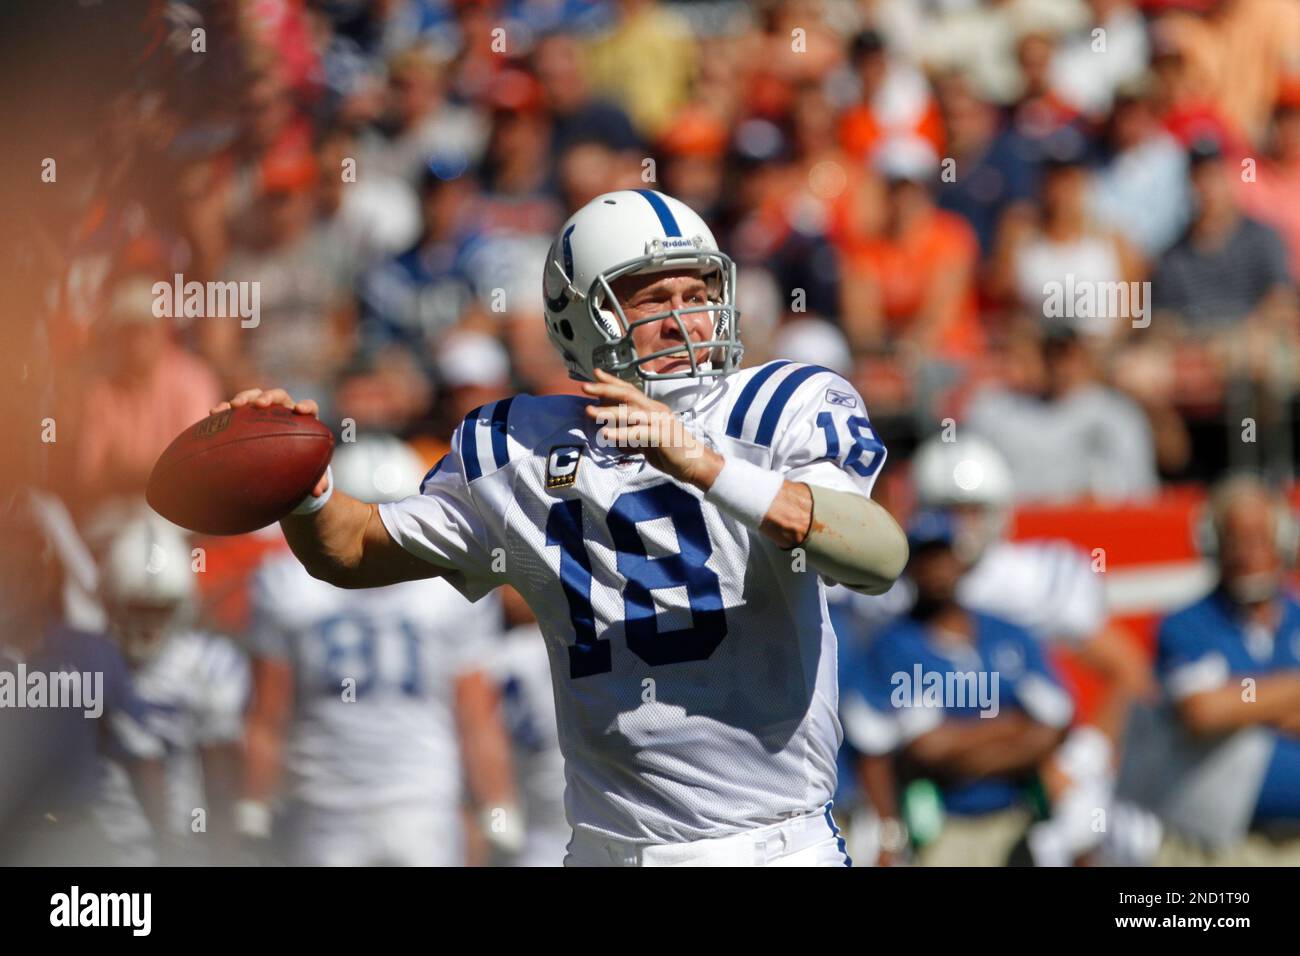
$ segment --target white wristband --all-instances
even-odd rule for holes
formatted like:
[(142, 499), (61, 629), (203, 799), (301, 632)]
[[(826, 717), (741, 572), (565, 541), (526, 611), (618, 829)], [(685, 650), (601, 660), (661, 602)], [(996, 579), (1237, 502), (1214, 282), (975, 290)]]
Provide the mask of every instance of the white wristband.
[(297, 515), (309, 515), (319, 511), (324, 507), (331, 497), (334, 489), (331, 466), (327, 466), (326, 473), (327, 485), (325, 490), (318, 498), (309, 493), (293, 510), (290, 514)]
[(777, 473), (733, 456), (726, 459), (723, 467), (706, 493), (704, 499), (754, 530), (758, 529), (784, 483), (784, 478)]

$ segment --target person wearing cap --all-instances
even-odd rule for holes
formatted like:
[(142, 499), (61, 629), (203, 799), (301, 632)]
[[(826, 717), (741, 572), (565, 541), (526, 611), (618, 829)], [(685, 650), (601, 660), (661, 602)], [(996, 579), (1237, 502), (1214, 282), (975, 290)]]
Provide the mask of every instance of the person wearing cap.
[(702, 106), (691, 106), (677, 115), (658, 144), (661, 161), (660, 170), (665, 187), (674, 195), (680, 196), (709, 220), (715, 218), (723, 200), (725, 180), (724, 158), (727, 150), (728, 125), (712, 111)]
[[(917, 593), (911, 610), (885, 627), (868, 647), (845, 690), (845, 739), (864, 755), (894, 754), (902, 808), (920, 865), (1002, 866), (1033, 820), (1024, 794), (1038, 766), (1060, 743), (1073, 715), (1073, 703), (1031, 633), (1007, 621), (965, 608), (958, 600), (958, 583), (966, 569), (954, 549), (956, 527), (948, 512), (925, 510), (914, 516), (907, 529), (911, 554), (906, 572)], [(866, 710), (852, 708), (855, 699), (865, 703)]]
[(1243, 213), (1233, 192), (1234, 165), (1226, 159), (1221, 142), (1209, 136), (1194, 141), (1188, 151), (1195, 215), (1186, 233), (1159, 261), (1151, 279), (1155, 310), (1172, 313), (1190, 329), (1205, 332), (1226, 330), (1254, 320), (1293, 314), (1294, 300), (1285, 244), (1272, 228)]
[(441, 337), (461, 319), (474, 300), (474, 289), (465, 252), (475, 236), (476, 226), (471, 212), (475, 196), (475, 186), (456, 156), (434, 154), (425, 163), (419, 187), (419, 203), (422, 226), (418, 240), (408, 248), (366, 270), (358, 284), (360, 351), (372, 355), (394, 345), (408, 350), (425, 371), (432, 371), (434, 348)]
[(81, 389), (79, 409), (67, 421), (68, 434), (76, 448), (74, 465), (67, 477), (76, 484), (68, 489), (67, 499), (77, 509), (87, 512), (107, 497), (119, 494), (142, 495), (154, 463), (175, 435), (204, 416), (221, 391), (219, 381), (205, 361), (174, 343), (169, 320), (155, 313), (154, 277), (134, 273), (119, 278), (108, 290), (106, 311), (95, 327), (105, 365)]
[[(1236, 164), (1227, 160), (1218, 141), (1205, 137), (1194, 142), (1189, 152), (1195, 212), (1193, 221), (1180, 240), (1159, 260), (1151, 278), (1153, 323), (1176, 331), (1215, 368), (1222, 393), (1203, 388), (1201, 400), (1212, 405), (1220, 398), (1229, 437), (1225, 444), (1231, 466), (1260, 466), (1291, 472), (1288, 416), (1279, 414), (1279, 401), (1292, 394), (1300, 369), (1294, 357), (1297, 349), (1295, 276), (1289, 270), (1286, 246), (1276, 230), (1243, 212), (1235, 195)], [(1276, 424), (1256, 442), (1237, 441), (1236, 431), (1247, 420)]]

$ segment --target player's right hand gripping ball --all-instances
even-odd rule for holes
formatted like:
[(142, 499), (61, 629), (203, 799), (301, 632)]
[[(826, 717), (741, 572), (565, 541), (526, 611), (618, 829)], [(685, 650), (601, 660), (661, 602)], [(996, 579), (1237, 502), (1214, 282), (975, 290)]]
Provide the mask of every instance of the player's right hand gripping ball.
[(185, 430), (165, 450), (153, 468), (146, 491), (147, 502), (158, 514), (189, 530), (205, 534), (230, 535), (251, 532), (280, 520), (306, 497), (323, 474), (332, 454), (333, 438), (326, 426), (313, 416), (300, 414), (279, 404), (263, 408), (247, 405), (215, 413)]

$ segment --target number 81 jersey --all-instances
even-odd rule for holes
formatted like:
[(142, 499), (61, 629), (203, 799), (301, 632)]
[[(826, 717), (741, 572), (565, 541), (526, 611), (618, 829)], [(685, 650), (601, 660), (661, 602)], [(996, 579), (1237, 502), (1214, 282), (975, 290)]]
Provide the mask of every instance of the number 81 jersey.
[[(841, 732), (837, 716), (836, 646), (819, 577), (797, 550), (788, 552), (704, 500), (701, 492), (654, 469), (636, 449), (603, 446), (580, 397), (518, 395), (472, 411), (453, 435), (452, 450), (426, 477), (419, 495), (380, 506), (380, 516), (392, 537), (410, 552), (448, 570), (447, 579), (473, 601), (505, 582), (517, 588), (534, 611), (548, 646), (566, 778), (566, 811), (573, 828), (633, 843), (666, 843), (718, 837), (821, 808), (833, 795)], [(824, 368), (779, 360), (714, 381), (678, 418), (724, 457), (737, 456), (798, 481), (868, 495), (886, 456), (868, 421), (862, 398), (843, 378)]]

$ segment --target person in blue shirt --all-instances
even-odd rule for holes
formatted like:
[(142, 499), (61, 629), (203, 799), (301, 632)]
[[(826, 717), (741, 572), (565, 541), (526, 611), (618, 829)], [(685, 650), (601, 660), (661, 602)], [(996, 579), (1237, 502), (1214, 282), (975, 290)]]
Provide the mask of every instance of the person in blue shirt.
[[(0, 855), (0, 865), (106, 865), (114, 862), (115, 850), (92, 811), (101, 791), (106, 760), (116, 760), (129, 771), (136, 794), (151, 824), (163, 818), (162, 764), (157, 761), (160, 744), (144, 727), (145, 710), (132, 685), (129, 669), (116, 643), (106, 635), (74, 629), (63, 620), (60, 607), (61, 567), (53, 544), (21, 493), (0, 508), (0, 605)], [(52, 686), (68, 675), (78, 674), (81, 691), (74, 705), (62, 697), (57, 706)], [(31, 693), (35, 680), (51, 689), (40, 699)]]
[[(1156, 666), (1159, 678), (1184, 728), (1200, 740), (1224, 739), (1246, 728), (1264, 728), (1271, 738), (1271, 748), (1249, 816), (1251, 829), (1278, 834), (1277, 850), (1300, 856), (1300, 603), (1284, 591), (1284, 573), (1296, 549), (1296, 529), (1287, 504), (1253, 476), (1229, 477), (1212, 493), (1204, 529), (1207, 548), (1218, 564), (1218, 581), (1212, 593), (1165, 619), (1158, 629)], [(1239, 778), (1238, 787), (1251, 785)]]
[(465, 171), (443, 157), (434, 157), (425, 165), (420, 192), (423, 232), (413, 247), (371, 267), (358, 281), (359, 319), (359, 349), (363, 357), (372, 358), (392, 346), (403, 347), (428, 375), (436, 375), (434, 360), (437, 345), (474, 302), (476, 293), (467, 256), (475, 234), (469, 211), (475, 190)]
[[(953, 524), (948, 514), (924, 511), (911, 523), (909, 575), (917, 588), (913, 610), (884, 628), (868, 648), (863, 666), (853, 669), (845, 698), (863, 702), (877, 716), (888, 715), (894, 730), (901, 780), (931, 780), (938, 793), (944, 825), (917, 853), (921, 865), (1003, 865), (1031, 821), (1021, 796), (1037, 767), (1060, 743), (1073, 715), (1073, 704), (1031, 634), (1013, 624), (960, 606), (955, 589), (965, 569), (953, 550)], [(890, 732), (887, 722), (876, 725), (882, 746)], [(860, 736), (867, 722), (859, 720), (849, 736)]]

